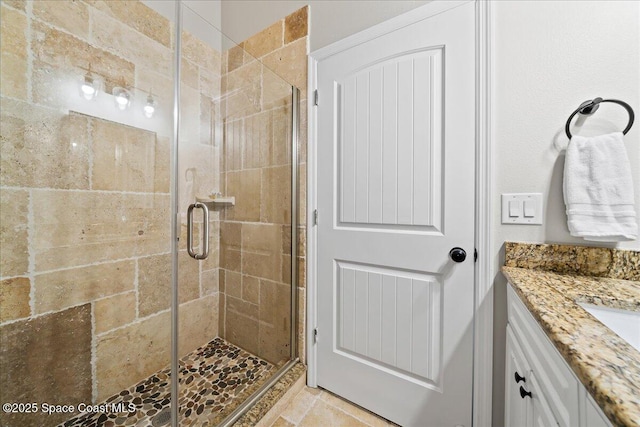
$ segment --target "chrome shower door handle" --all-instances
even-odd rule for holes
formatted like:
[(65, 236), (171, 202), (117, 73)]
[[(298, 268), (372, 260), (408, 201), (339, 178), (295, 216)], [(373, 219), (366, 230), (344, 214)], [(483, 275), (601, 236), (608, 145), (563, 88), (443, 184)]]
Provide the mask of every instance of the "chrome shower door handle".
[[(189, 205), (187, 212), (187, 251), (192, 258), (200, 260), (207, 258), (209, 253), (209, 211), (205, 203), (197, 202), (196, 203)], [(202, 208), (203, 213), (202, 253), (200, 254), (195, 253), (193, 247), (193, 210), (196, 208)]]

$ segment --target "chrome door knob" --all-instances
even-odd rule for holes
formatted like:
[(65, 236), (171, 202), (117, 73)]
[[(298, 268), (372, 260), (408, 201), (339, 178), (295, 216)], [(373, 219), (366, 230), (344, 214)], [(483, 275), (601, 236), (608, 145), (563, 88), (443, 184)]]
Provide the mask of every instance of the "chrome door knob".
[(463, 262), (466, 258), (466, 253), (464, 249), (457, 247), (455, 247), (449, 251), (449, 256), (453, 261), (458, 263)]

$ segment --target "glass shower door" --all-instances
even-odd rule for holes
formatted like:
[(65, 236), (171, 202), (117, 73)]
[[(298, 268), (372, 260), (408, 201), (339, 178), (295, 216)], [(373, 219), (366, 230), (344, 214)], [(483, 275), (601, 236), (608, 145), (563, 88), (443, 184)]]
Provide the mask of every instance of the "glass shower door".
[(170, 147), (172, 131), (173, 46), (171, 20), (139, 2), (15, 1), (0, 1), (1, 32), (0, 107), (1, 160), (0, 177), (0, 380), (0, 425), (25, 426), (48, 426), (68, 422), (67, 426), (95, 422), (131, 425), (149, 418), (170, 406), (168, 375), (151, 377), (170, 365), (170, 314), (171, 264)]
[(214, 17), (192, 9), (189, 2), (183, 2), (181, 8), (179, 124), (177, 178), (177, 216), (181, 232), (177, 253), (178, 263), (177, 292), (179, 349), (174, 367), (179, 373), (177, 416), (180, 425), (217, 425), (234, 412), (240, 411), (247, 400), (292, 359), (292, 287), (291, 283), (292, 199), (292, 87), (270, 71), (258, 60), (221, 34), (212, 22)]

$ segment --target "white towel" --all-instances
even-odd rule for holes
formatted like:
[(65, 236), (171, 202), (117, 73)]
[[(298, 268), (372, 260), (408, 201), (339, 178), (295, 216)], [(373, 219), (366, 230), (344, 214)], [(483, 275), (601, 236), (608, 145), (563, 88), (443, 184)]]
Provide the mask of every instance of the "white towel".
[(614, 242), (637, 239), (638, 231), (634, 206), (634, 195), (631, 169), (621, 131), (610, 134), (593, 137), (572, 136), (567, 149), (564, 170), (564, 180), (563, 185), (569, 231), (572, 236), (582, 237), (586, 240)]

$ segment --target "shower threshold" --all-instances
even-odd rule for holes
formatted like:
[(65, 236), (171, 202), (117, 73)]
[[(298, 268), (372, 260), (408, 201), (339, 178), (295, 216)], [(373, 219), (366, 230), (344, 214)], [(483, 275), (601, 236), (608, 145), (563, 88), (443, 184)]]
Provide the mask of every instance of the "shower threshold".
[[(180, 360), (179, 393), (179, 412), (180, 426), (216, 426), (239, 407), (245, 400), (276, 372), (275, 366), (244, 350), (217, 337), (209, 343), (197, 349)], [(170, 409), (170, 369), (167, 368), (112, 396), (104, 402), (114, 408), (127, 408), (135, 406), (135, 410), (128, 412), (90, 413), (79, 415), (58, 426), (63, 427), (169, 426), (167, 414)]]

